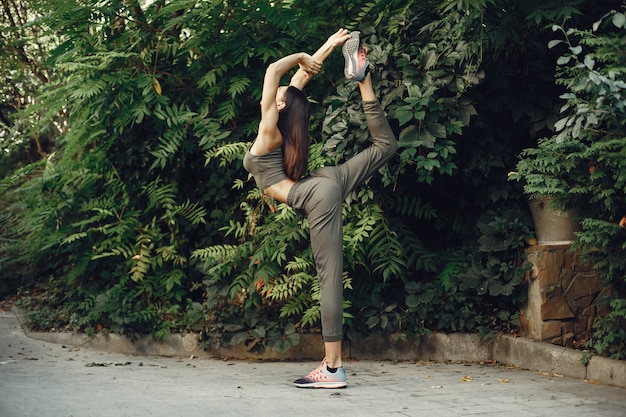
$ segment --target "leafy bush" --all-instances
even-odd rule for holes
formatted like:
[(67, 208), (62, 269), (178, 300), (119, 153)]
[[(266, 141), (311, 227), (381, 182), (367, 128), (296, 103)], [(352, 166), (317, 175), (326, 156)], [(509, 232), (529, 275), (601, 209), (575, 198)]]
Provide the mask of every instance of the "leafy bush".
[(551, 47), (567, 47), (558, 61), (557, 82), (567, 90), (561, 96), (565, 103), (561, 109), (561, 119), (555, 124), (556, 134), (540, 141), (536, 148), (526, 149), (518, 165), (519, 173), (524, 180), (527, 191), (534, 192), (547, 190), (557, 195), (560, 205), (575, 210), (584, 229), (577, 234), (575, 247), (580, 250), (606, 284), (607, 288), (597, 307), (599, 315), (594, 324), (595, 331), (587, 346), (614, 358), (623, 359), (626, 345), (626, 262), (622, 253), (626, 245), (624, 225), (619, 222), (626, 214), (626, 179), (624, 122), (626, 109), (626, 60), (620, 50), (626, 30), (626, 18), (623, 13), (612, 11), (593, 24), (593, 31), (555, 26), (553, 30), (562, 36), (550, 42)]
[[(403, 8), (406, 30), (382, 20), (380, 32), (369, 26), (361, 26), (373, 68), (375, 88), (400, 140), (400, 158), (382, 169), (382, 174), (354, 193), (344, 207), (345, 301), (344, 318), (350, 335), (366, 332), (396, 332), (417, 337), (432, 330), (449, 331), (484, 331), (515, 327), (516, 309), (523, 300), (523, 277), (527, 270), (522, 249), (529, 234), (529, 219), (525, 212), (512, 208), (503, 216), (491, 211), (492, 217), (474, 218), (465, 235), (459, 221), (459, 213), (450, 213), (446, 203), (434, 204), (419, 196), (420, 189), (432, 196), (428, 185), (456, 172), (456, 138), (476, 112), (471, 101), (463, 98), (467, 90), (479, 83), (478, 62), (471, 63), (479, 46), (462, 41), (472, 27), (479, 26), (481, 11), (469, 14), (450, 5), (440, 11), (448, 16), (430, 25), (418, 25), (423, 15), (409, 8)], [(319, 293), (311, 252), (308, 248), (308, 224), (282, 203), (277, 205), (262, 196), (249, 180), (236, 180), (236, 186), (247, 193), (246, 201), (240, 205), (241, 218), (224, 229), (233, 242), (227, 245), (214, 245), (194, 252), (194, 257), (203, 260), (207, 284), (217, 293), (225, 285), (240, 307), (237, 328), (247, 328), (247, 337), (253, 338), (249, 320), (243, 323), (252, 310), (275, 310), (275, 322), (288, 319), (302, 330), (317, 331), (319, 326)], [(355, 84), (343, 83), (324, 102), (326, 114), (321, 128), (326, 142), (313, 145), (310, 169), (348, 158), (367, 144), (368, 135)], [(448, 239), (453, 233), (467, 237), (468, 246), (454, 245)], [(431, 40), (425, 45), (402, 41), (421, 37)], [(235, 159), (225, 151), (219, 161), (225, 165)], [(217, 328), (224, 329), (223, 318), (217, 318)], [(496, 245), (488, 240), (505, 236)], [(208, 161), (212, 162), (216, 154), (210, 153)], [(479, 250), (477, 244), (480, 239), (485, 241)]]
[(573, 45), (560, 63), (565, 66), (571, 61), (573, 65), (564, 67), (560, 78), (569, 90), (563, 97), (568, 103), (563, 109), (564, 117), (558, 126), (562, 128), (556, 139), (571, 140), (579, 144), (580, 149), (572, 154), (572, 159), (578, 161), (588, 175), (577, 177), (571, 184), (572, 199), (570, 205), (576, 207), (582, 220), (583, 231), (577, 237), (578, 244), (610, 289), (598, 307), (600, 312), (604, 309), (610, 310), (606, 315), (600, 315), (594, 323), (595, 332), (588, 344), (599, 353), (618, 359), (625, 359), (626, 343), (626, 264), (623, 253), (626, 243), (625, 226), (620, 227), (620, 221), (626, 213), (626, 166), (623, 161), (626, 150), (626, 137), (624, 133), (624, 122), (626, 111), (626, 59), (618, 50), (626, 33), (626, 18), (623, 13), (613, 11), (594, 25), (594, 31), (572, 31), (571, 36), (579, 39), (580, 45)]

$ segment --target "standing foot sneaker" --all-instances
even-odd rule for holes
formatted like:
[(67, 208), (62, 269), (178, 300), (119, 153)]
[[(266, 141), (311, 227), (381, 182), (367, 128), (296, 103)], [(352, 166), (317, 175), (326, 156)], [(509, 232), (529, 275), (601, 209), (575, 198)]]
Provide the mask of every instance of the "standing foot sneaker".
[(319, 367), (314, 370), (306, 376), (295, 381), (294, 382), (295, 386), (301, 388), (325, 388), (330, 389), (339, 388), (343, 388), (347, 386), (345, 371), (343, 367), (337, 368), (336, 372), (332, 373), (328, 370), (326, 363), (324, 359)]
[(367, 59), (367, 50), (361, 46), (360, 37), (360, 32), (354, 30), (350, 35), (350, 39), (346, 41), (342, 47), (342, 51), (345, 59), (344, 74), (346, 78), (350, 80), (361, 81), (365, 78), (369, 69), (369, 63)]

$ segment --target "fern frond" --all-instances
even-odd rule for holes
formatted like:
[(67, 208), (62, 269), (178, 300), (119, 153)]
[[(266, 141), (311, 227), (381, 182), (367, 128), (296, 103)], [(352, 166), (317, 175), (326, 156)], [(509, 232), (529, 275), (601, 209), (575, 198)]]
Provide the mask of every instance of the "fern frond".
[(385, 282), (389, 281), (392, 277), (399, 277), (406, 276), (406, 263), (404, 257), (404, 248), (397, 236), (388, 226), (384, 220), (378, 222), (371, 234), (369, 245), (369, 255), (375, 272), (381, 272)]
[(310, 308), (311, 301), (307, 294), (303, 292), (301, 292), (287, 301), (281, 308), (280, 313), (280, 318), (293, 317), (300, 317), (302, 313)]
[(251, 82), (250, 78), (245, 76), (241, 76), (237, 75), (230, 79), (230, 84), (228, 88), (228, 92), (232, 99), (236, 98), (235, 97), (244, 93)]
[(218, 120), (213, 119), (206, 117), (195, 121), (193, 125), (193, 135), (200, 138), (198, 145), (202, 150), (209, 150), (226, 139), (231, 135), (231, 131), (224, 129)]
[(234, 299), (241, 294), (245, 294), (251, 287), (254, 280), (252, 273), (248, 268), (241, 273), (235, 276), (229, 288), (229, 296)]
[(171, 262), (174, 266), (181, 266), (187, 264), (187, 258), (179, 254), (175, 245), (169, 245), (167, 246), (162, 246), (156, 249), (155, 252), (157, 254), (165, 261)]
[(64, 238), (61, 242), (62, 245), (73, 243), (78, 240), (82, 239), (88, 236), (89, 235), (85, 232), (81, 232), (79, 233), (75, 233), (68, 236)]
[(288, 272), (304, 271), (311, 270), (315, 267), (312, 261), (301, 257), (296, 257), (292, 260), (286, 264), (285, 269)]
[(321, 321), (321, 315), (320, 306), (317, 304), (309, 307), (302, 315), (300, 323), (303, 326), (314, 326)]
[(149, 198), (150, 204), (148, 208), (162, 207), (167, 210), (173, 210), (176, 204), (176, 193), (173, 184), (162, 184), (162, 179), (158, 176), (155, 180), (147, 184), (144, 188)]
[(214, 159), (218, 158), (220, 161), (220, 166), (223, 167), (231, 163), (235, 160), (239, 160), (243, 159), (243, 157), (249, 146), (249, 143), (245, 142), (239, 142), (235, 143), (231, 143), (220, 146), (210, 150), (205, 153), (205, 165), (207, 165)]
[(192, 224), (196, 225), (200, 223), (206, 224), (206, 220), (207, 210), (202, 206), (198, 203), (191, 203), (188, 199), (186, 202), (180, 205), (176, 205), (169, 214), (172, 217), (179, 215), (191, 222)]
[(89, 99), (95, 96), (99, 95), (108, 88), (107, 84), (104, 80), (100, 79), (91, 79), (83, 82), (78, 89), (77, 89), (70, 95), (70, 99), (74, 100), (81, 99)]
[(174, 269), (165, 276), (163, 281), (165, 285), (165, 291), (170, 292), (176, 287), (181, 286), (184, 279), (186, 275), (182, 269)]
[(429, 202), (422, 202), (422, 199), (418, 196), (404, 194), (406, 195), (397, 195), (392, 204), (394, 211), (400, 215), (412, 217), (416, 219), (429, 220), (436, 219), (438, 215), (437, 209)]
[(118, 245), (115, 247), (111, 248), (107, 251), (98, 253), (92, 256), (93, 260), (99, 259), (116, 256), (120, 256), (124, 259), (128, 260), (135, 256), (136, 252), (134, 248), (126, 245)]
[(297, 296), (302, 292), (304, 288), (308, 288), (315, 279), (315, 277), (305, 272), (301, 272), (288, 276), (281, 276), (271, 288), (270, 297), (272, 300), (279, 301), (285, 301)]
[(192, 252), (191, 259), (210, 260), (217, 260), (222, 261), (235, 259), (234, 258), (237, 253), (238, 246), (233, 245), (216, 245), (201, 249), (197, 249)]
[(139, 252), (131, 258), (136, 261), (129, 272), (131, 278), (135, 281), (139, 281), (143, 280), (145, 276), (151, 268), (153, 260), (152, 261), (151, 239), (149, 235), (145, 233), (140, 233), (137, 237), (137, 243), (136, 248)]

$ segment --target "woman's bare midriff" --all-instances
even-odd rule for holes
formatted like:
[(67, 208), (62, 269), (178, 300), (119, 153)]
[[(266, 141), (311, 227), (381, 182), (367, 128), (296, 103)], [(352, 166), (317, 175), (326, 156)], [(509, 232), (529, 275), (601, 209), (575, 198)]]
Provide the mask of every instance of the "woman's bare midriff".
[(287, 178), (279, 182), (268, 187), (264, 190), (264, 194), (280, 202), (287, 203), (288, 194), (292, 187), (296, 183), (292, 180)]

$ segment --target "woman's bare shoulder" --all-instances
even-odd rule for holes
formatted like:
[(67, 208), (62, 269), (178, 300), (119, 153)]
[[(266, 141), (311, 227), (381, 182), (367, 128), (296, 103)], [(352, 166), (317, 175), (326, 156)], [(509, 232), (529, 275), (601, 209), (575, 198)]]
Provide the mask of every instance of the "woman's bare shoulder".
[(272, 151), (282, 144), (282, 138), (278, 129), (276, 129), (277, 135), (265, 135), (260, 133), (255, 140), (250, 149), (250, 152), (254, 155), (264, 155)]

